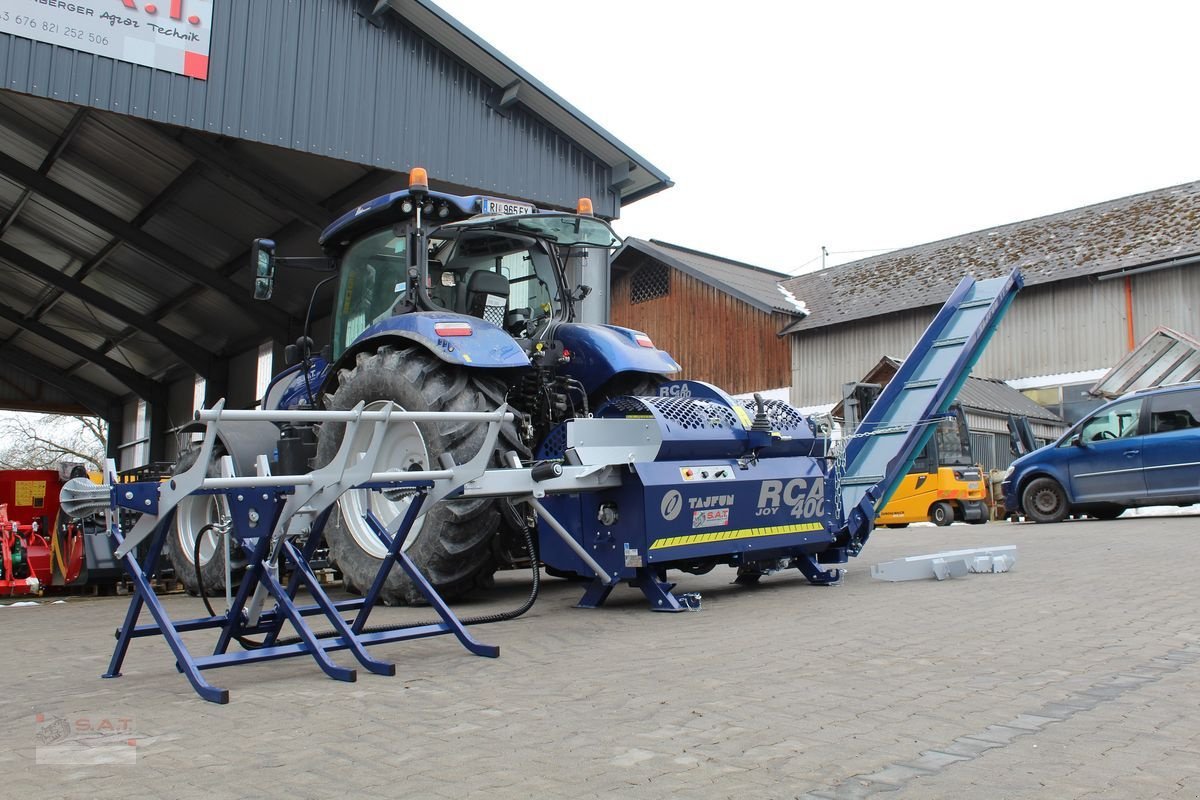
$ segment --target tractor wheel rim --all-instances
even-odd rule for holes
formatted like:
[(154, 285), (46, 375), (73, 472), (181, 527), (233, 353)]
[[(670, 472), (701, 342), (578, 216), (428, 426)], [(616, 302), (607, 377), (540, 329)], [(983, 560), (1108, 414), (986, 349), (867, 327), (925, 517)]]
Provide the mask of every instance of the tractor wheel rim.
[[(205, 526), (212, 524), (227, 527), (230, 521), (230, 515), (227, 499), (220, 495), (192, 495), (183, 499), (179, 504), (176, 515), (176, 533), (184, 555), (189, 564), (195, 564), (194, 558), (197, 537)], [(200, 566), (206, 566), (215, 555), (219, 540), (219, 533), (213, 529), (202, 533), (203, 540), (200, 546)]]
[[(382, 559), (388, 551), (378, 537), (365, 522), (364, 516), (368, 510), (375, 515), (389, 532), (409, 507), (411, 496), (393, 501), (382, 492), (359, 489), (346, 492), (338, 501), (343, 523), (357, 546), (372, 557)], [(388, 425), (387, 435), (380, 449), (377, 471), (393, 470), (412, 471), (429, 469), (430, 459), (427, 446), (416, 422), (393, 422)], [(359, 426), (354, 435), (353, 445), (357, 454), (365, 451), (373, 431), (373, 426)], [(423, 516), (416, 521), (401, 547), (402, 552), (408, 550), (419, 535), (423, 522)], [(390, 401), (377, 401), (366, 405), (364, 410), (371, 411), (382, 410), (390, 405), (397, 410), (405, 410)], [(355, 464), (360, 456), (352, 459)]]

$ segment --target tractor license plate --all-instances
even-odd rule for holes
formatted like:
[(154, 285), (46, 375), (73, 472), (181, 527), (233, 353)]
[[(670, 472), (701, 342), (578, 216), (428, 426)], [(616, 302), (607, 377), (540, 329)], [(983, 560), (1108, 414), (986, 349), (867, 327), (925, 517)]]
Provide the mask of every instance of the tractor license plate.
[(482, 213), (486, 215), (502, 215), (507, 216), (512, 215), (533, 214), (536, 210), (534, 206), (509, 200), (487, 197), (482, 199)]

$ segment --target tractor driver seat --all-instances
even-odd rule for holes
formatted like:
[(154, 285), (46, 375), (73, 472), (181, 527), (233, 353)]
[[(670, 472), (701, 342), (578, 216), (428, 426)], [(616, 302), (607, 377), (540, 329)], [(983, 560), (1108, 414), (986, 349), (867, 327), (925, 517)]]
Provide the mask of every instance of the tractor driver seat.
[(500, 327), (504, 325), (509, 293), (509, 283), (502, 274), (486, 270), (479, 270), (472, 273), (468, 279), (466, 291), (466, 313), (483, 319)]

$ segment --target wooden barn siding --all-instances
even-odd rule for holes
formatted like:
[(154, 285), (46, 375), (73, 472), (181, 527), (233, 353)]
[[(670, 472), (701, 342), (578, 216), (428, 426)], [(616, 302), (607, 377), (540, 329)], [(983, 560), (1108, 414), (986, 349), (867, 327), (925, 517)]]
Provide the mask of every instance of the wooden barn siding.
[[(1128, 352), (1123, 280), (1096, 281), (1085, 278), (1026, 288), (1019, 294), (973, 372), (976, 376), (1007, 379), (1109, 368)], [(821, 328), (792, 336), (791, 402), (801, 407), (838, 402), (843, 383), (859, 379), (885, 355), (904, 358), (937, 312), (932, 307)], [(1134, 332), (1138, 342), (1157, 326), (1164, 325), (1194, 335), (1200, 333), (1200, 267), (1187, 267), (1133, 276)]]
[(612, 324), (645, 331), (658, 347), (670, 353), (684, 368), (676, 377), (706, 381), (734, 394), (788, 386), (790, 377), (790, 352), (787, 340), (776, 335), (791, 320), (783, 314), (766, 314), (735, 298), (681, 272), (672, 271), (670, 294), (666, 297), (635, 304), (630, 303), (628, 274), (615, 276), (612, 289)]

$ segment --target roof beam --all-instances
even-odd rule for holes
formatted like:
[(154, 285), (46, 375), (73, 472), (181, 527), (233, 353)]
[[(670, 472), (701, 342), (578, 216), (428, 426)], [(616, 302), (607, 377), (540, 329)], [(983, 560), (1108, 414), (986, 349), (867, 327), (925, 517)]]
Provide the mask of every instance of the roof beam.
[(281, 307), (255, 303), (248, 291), (217, 271), (206, 267), (190, 257), (69, 189), (51, 180), (6, 154), (0, 154), (0, 172), (38, 193), (90, 223), (105, 230), (158, 261), (171, 270), (214, 289), (243, 310), (263, 328), (273, 333), (282, 332), (281, 338), (285, 338), (289, 327), (297, 322)]
[[(192, 162), (165, 188), (149, 203), (148, 203), (130, 223), (140, 228), (177, 195), (191, 178), (204, 168), (200, 162)], [(72, 275), (76, 280), (81, 281), (94, 270), (103, 264), (124, 242), (119, 238), (112, 238), (100, 250), (85, 261)], [(52, 309), (64, 293), (61, 289), (50, 288), (29, 314), (30, 318), (37, 319)], [(198, 292), (203, 287), (195, 287)]]
[(383, 17), (385, 12), (389, 6), (388, 0), (360, 0), (358, 14), (366, 19), (371, 24), (375, 27), (380, 28), (384, 27)]
[(107, 417), (112, 406), (116, 405), (119, 398), (94, 384), (79, 378), (68, 375), (23, 351), (7, 346), (0, 349), (0, 363), (10, 368), (27, 374), (72, 395), (84, 406), (96, 415)]
[[(372, 169), (333, 194), (320, 201), (319, 206), (334, 215), (343, 206), (358, 199), (361, 194), (368, 189), (375, 187), (391, 173), (385, 170)], [(159, 305), (146, 316), (153, 320), (159, 320), (186, 304), (189, 299), (185, 294)], [(130, 326), (101, 344), (99, 351), (106, 353), (120, 346), (137, 332), (138, 328)], [(250, 250), (227, 262), (219, 271), (227, 275), (232, 274), (248, 260)], [(276, 239), (283, 238), (282, 233), (290, 226), (286, 224), (271, 236)], [(226, 354), (240, 352), (237, 345), (226, 348)], [(83, 365), (75, 365), (67, 372), (72, 372)]]
[(206, 376), (211, 368), (213, 354), (147, 316), (141, 314), (53, 268), (5, 242), (0, 241), (0, 258), (46, 283), (57, 287), (119, 319), (124, 320), (163, 343), (199, 374)]
[[(73, 116), (55, 143), (50, 149), (38, 169), (38, 175), (47, 175), (52, 167), (74, 136), (90, 112), (88, 108), (80, 108)], [(2, 237), (16, 220), (33, 193), (30, 189), (26, 187), (0, 223), (0, 237)]]
[[(376, 191), (378, 195), (384, 193), (378, 190), (379, 186), (390, 177), (395, 176), (395, 172), (379, 169), (371, 169), (352, 182), (328, 197), (321, 200), (318, 205), (328, 210), (333, 216), (346, 209), (346, 206), (353, 202), (357, 202), (362, 194), (369, 189)], [(331, 215), (330, 221), (334, 220)]]
[(232, 180), (244, 186), (271, 204), (287, 210), (298, 219), (317, 231), (323, 230), (330, 222), (328, 212), (319, 205), (302, 198), (295, 192), (288, 189), (284, 177), (264, 169), (254, 162), (234, 154), (226, 147), (216, 145), (199, 136), (184, 131), (178, 138), (178, 142), (209, 166), (221, 172)]
[(97, 351), (93, 350), (72, 337), (39, 321), (29, 318), (7, 305), (0, 304), (0, 317), (16, 324), (25, 330), (93, 363), (111, 375), (148, 402), (157, 402), (161, 397), (164, 387), (128, 366), (116, 361)]

